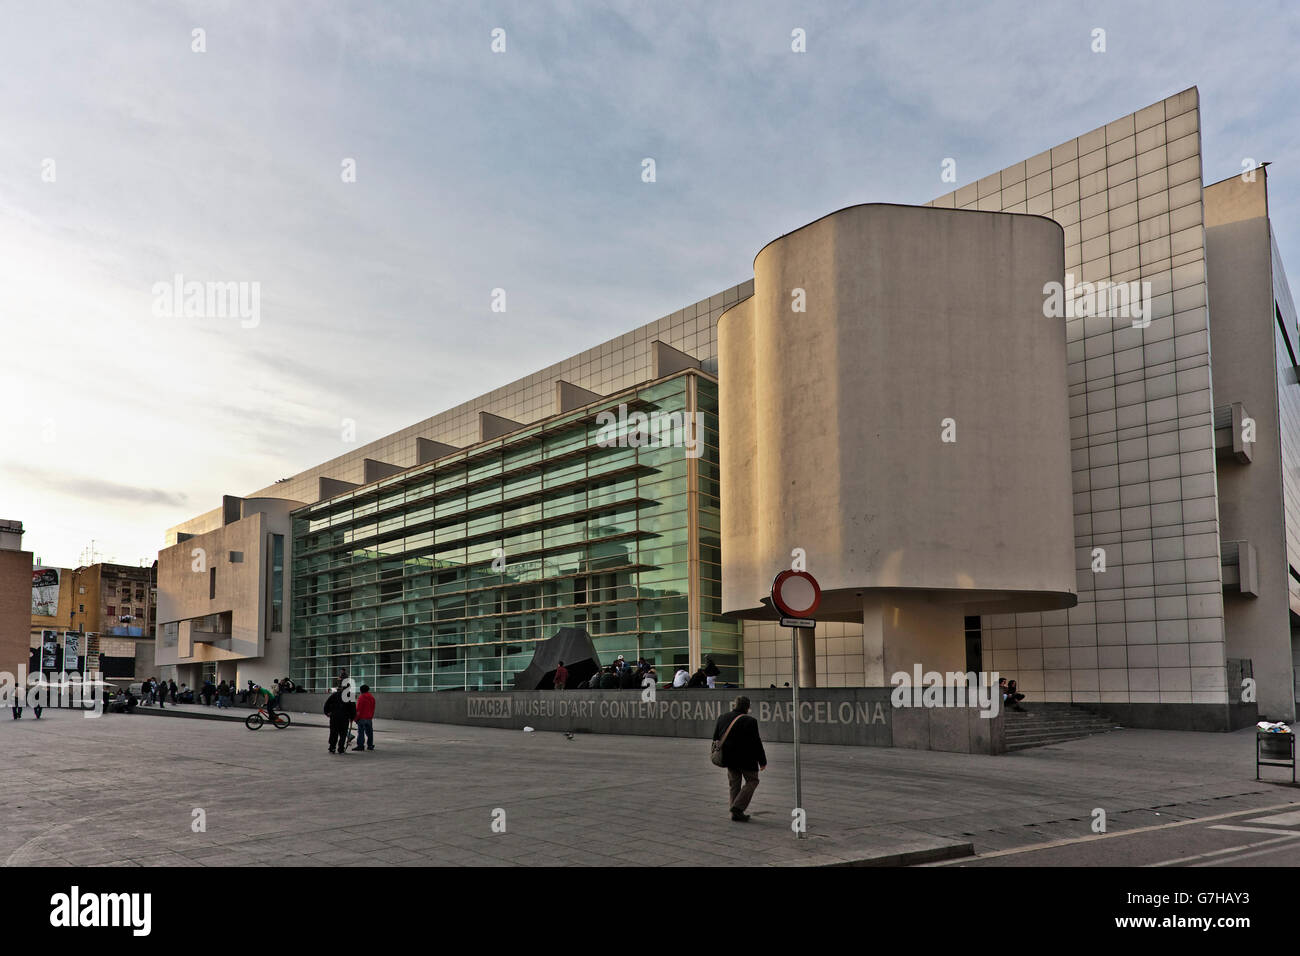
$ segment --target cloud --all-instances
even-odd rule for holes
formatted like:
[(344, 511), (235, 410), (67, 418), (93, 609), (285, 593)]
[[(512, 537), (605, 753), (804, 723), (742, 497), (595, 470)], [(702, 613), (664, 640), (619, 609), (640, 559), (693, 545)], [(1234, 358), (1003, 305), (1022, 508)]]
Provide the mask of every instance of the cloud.
[(188, 504), (189, 499), (187, 495), (155, 488), (130, 486), (53, 470), (40, 470), (7, 464), (4, 469), (32, 489), (59, 494), (103, 505), (122, 504), (175, 507)]
[[(1273, 160), (1268, 188), (1281, 253), (1300, 256), (1300, 129), (1293, 104), (1300, 101), (1300, 19), (1287, 4), (1261, 3), (1240, 17), (1194, 0), (1056, 6), (1019, 0), (901, 4), (724, 0), (700, 5), (510, 0), (463, 6), (396, 1), (379, 4), (14, 6), (0, 32), (0, 57), (10, 78), (0, 156), (0, 355), (22, 357), (0, 375), (0, 432), (11, 460), (42, 494), (0, 481), (0, 493), (45, 540), (45, 555), (63, 561), (112, 524), (121, 554), (155, 551), (166, 527), (230, 494), (244, 494), (336, 454), (340, 418), (354, 418), (364, 441), (412, 424), (749, 278), (753, 254), (768, 240), (843, 206), (865, 201), (924, 202), (952, 188), (938, 179), (943, 157), (957, 158), (959, 186), (1194, 84), (1201, 92), (1206, 182), (1234, 174), (1245, 156)], [(196, 280), (260, 282), (261, 324), (151, 316), (150, 287), (179, 273)], [(507, 289), (509, 312), (491, 313), (490, 291)], [(507, 30), (508, 52), (492, 54), (490, 30)], [(1095, 27), (1107, 29), (1107, 53), (1089, 51)], [(807, 30), (807, 53), (790, 51), (793, 28)], [(191, 52), (193, 27), (206, 29), (207, 53)], [(640, 181), (644, 157), (656, 159), (657, 182)], [(57, 160), (57, 182), (41, 181), (43, 159)], [(340, 180), (343, 159), (356, 159), (356, 183)]]

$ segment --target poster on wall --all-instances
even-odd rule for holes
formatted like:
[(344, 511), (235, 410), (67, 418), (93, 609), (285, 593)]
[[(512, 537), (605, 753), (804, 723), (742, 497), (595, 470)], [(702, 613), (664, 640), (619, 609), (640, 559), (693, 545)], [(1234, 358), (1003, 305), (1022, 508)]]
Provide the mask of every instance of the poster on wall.
[(58, 669), (58, 655), (59, 649), (57, 632), (52, 630), (43, 630), (41, 642), (41, 672), (52, 672)]
[(88, 674), (100, 671), (100, 639), (98, 634), (91, 633), (86, 635), (85, 648), (85, 670)]
[(79, 671), (78, 658), (80, 654), (80, 639), (81, 635), (77, 632), (65, 632), (64, 639), (64, 645), (63, 670), (70, 673)]
[(59, 568), (35, 568), (32, 573), (32, 615), (53, 617), (57, 615), (59, 598)]

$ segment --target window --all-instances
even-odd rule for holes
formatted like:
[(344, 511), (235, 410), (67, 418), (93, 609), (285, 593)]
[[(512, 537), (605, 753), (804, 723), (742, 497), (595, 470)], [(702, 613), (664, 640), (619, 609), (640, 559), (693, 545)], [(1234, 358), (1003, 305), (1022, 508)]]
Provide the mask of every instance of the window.
[(111, 604), (107, 606), (107, 614), (110, 618), (116, 615), (116, 606)]
[(271, 614), (270, 631), (274, 632), (283, 631), (283, 592), (284, 570), (284, 536), (279, 534), (271, 534), (270, 585), (270, 610)]
[(215, 599), (216, 595), (216, 586), (217, 568), (213, 566), (209, 568), (209, 596), (210, 600)]
[(967, 671), (978, 673), (982, 671), (982, 647), (981, 620), (979, 616), (965, 616), (964, 625), (966, 648), (966, 661)]

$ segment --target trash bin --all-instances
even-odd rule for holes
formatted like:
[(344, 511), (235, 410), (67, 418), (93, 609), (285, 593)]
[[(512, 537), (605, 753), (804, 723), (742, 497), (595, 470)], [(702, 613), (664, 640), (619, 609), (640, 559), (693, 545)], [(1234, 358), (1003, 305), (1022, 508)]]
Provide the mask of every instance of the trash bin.
[(1266, 732), (1258, 732), (1260, 756), (1274, 759), (1278, 758), (1289, 759), (1291, 755), (1292, 742), (1293, 734)]
[(1256, 742), (1256, 779), (1260, 780), (1260, 768), (1264, 766), (1287, 767), (1292, 770), (1292, 784), (1296, 782), (1295, 735), (1287, 724), (1270, 724), (1265, 721), (1257, 725)]

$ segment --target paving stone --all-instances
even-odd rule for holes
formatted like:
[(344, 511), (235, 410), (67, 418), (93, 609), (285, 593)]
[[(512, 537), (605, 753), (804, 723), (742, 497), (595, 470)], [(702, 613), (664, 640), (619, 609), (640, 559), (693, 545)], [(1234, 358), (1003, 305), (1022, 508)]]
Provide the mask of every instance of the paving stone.
[[(821, 745), (803, 751), (803, 801), (810, 833), (801, 841), (789, 829), (794, 786), (790, 744), (768, 744), (771, 764), (754, 799), (750, 824), (733, 824), (727, 816), (725, 776), (701, 757), (700, 741), (671, 738), (538, 734), (379, 720), (382, 750), (346, 761), (328, 760), (322, 730), (299, 723), (283, 732), (250, 734), (240, 722), (139, 715), (92, 722), (58, 710), (40, 722), (0, 722), (0, 748), (9, 756), (0, 787), (6, 825), (0, 829), (0, 860), (10, 865), (266, 866), (271, 865), (710, 865), (852, 862), (909, 847), (971, 843), (978, 849), (1007, 849), (1088, 831), (1092, 807), (1105, 808), (1112, 831), (1299, 801), (1300, 792), (1255, 779), (1252, 733), (1214, 734), (1124, 730), (1002, 757)], [(581, 841), (594, 833), (622, 834), (626, 839), (588, 849)], [(206, 810), (207, 832), (191, 831), (193, 808)], [(506, 809), (507, 832), (490, 829), (495, 808)]]

